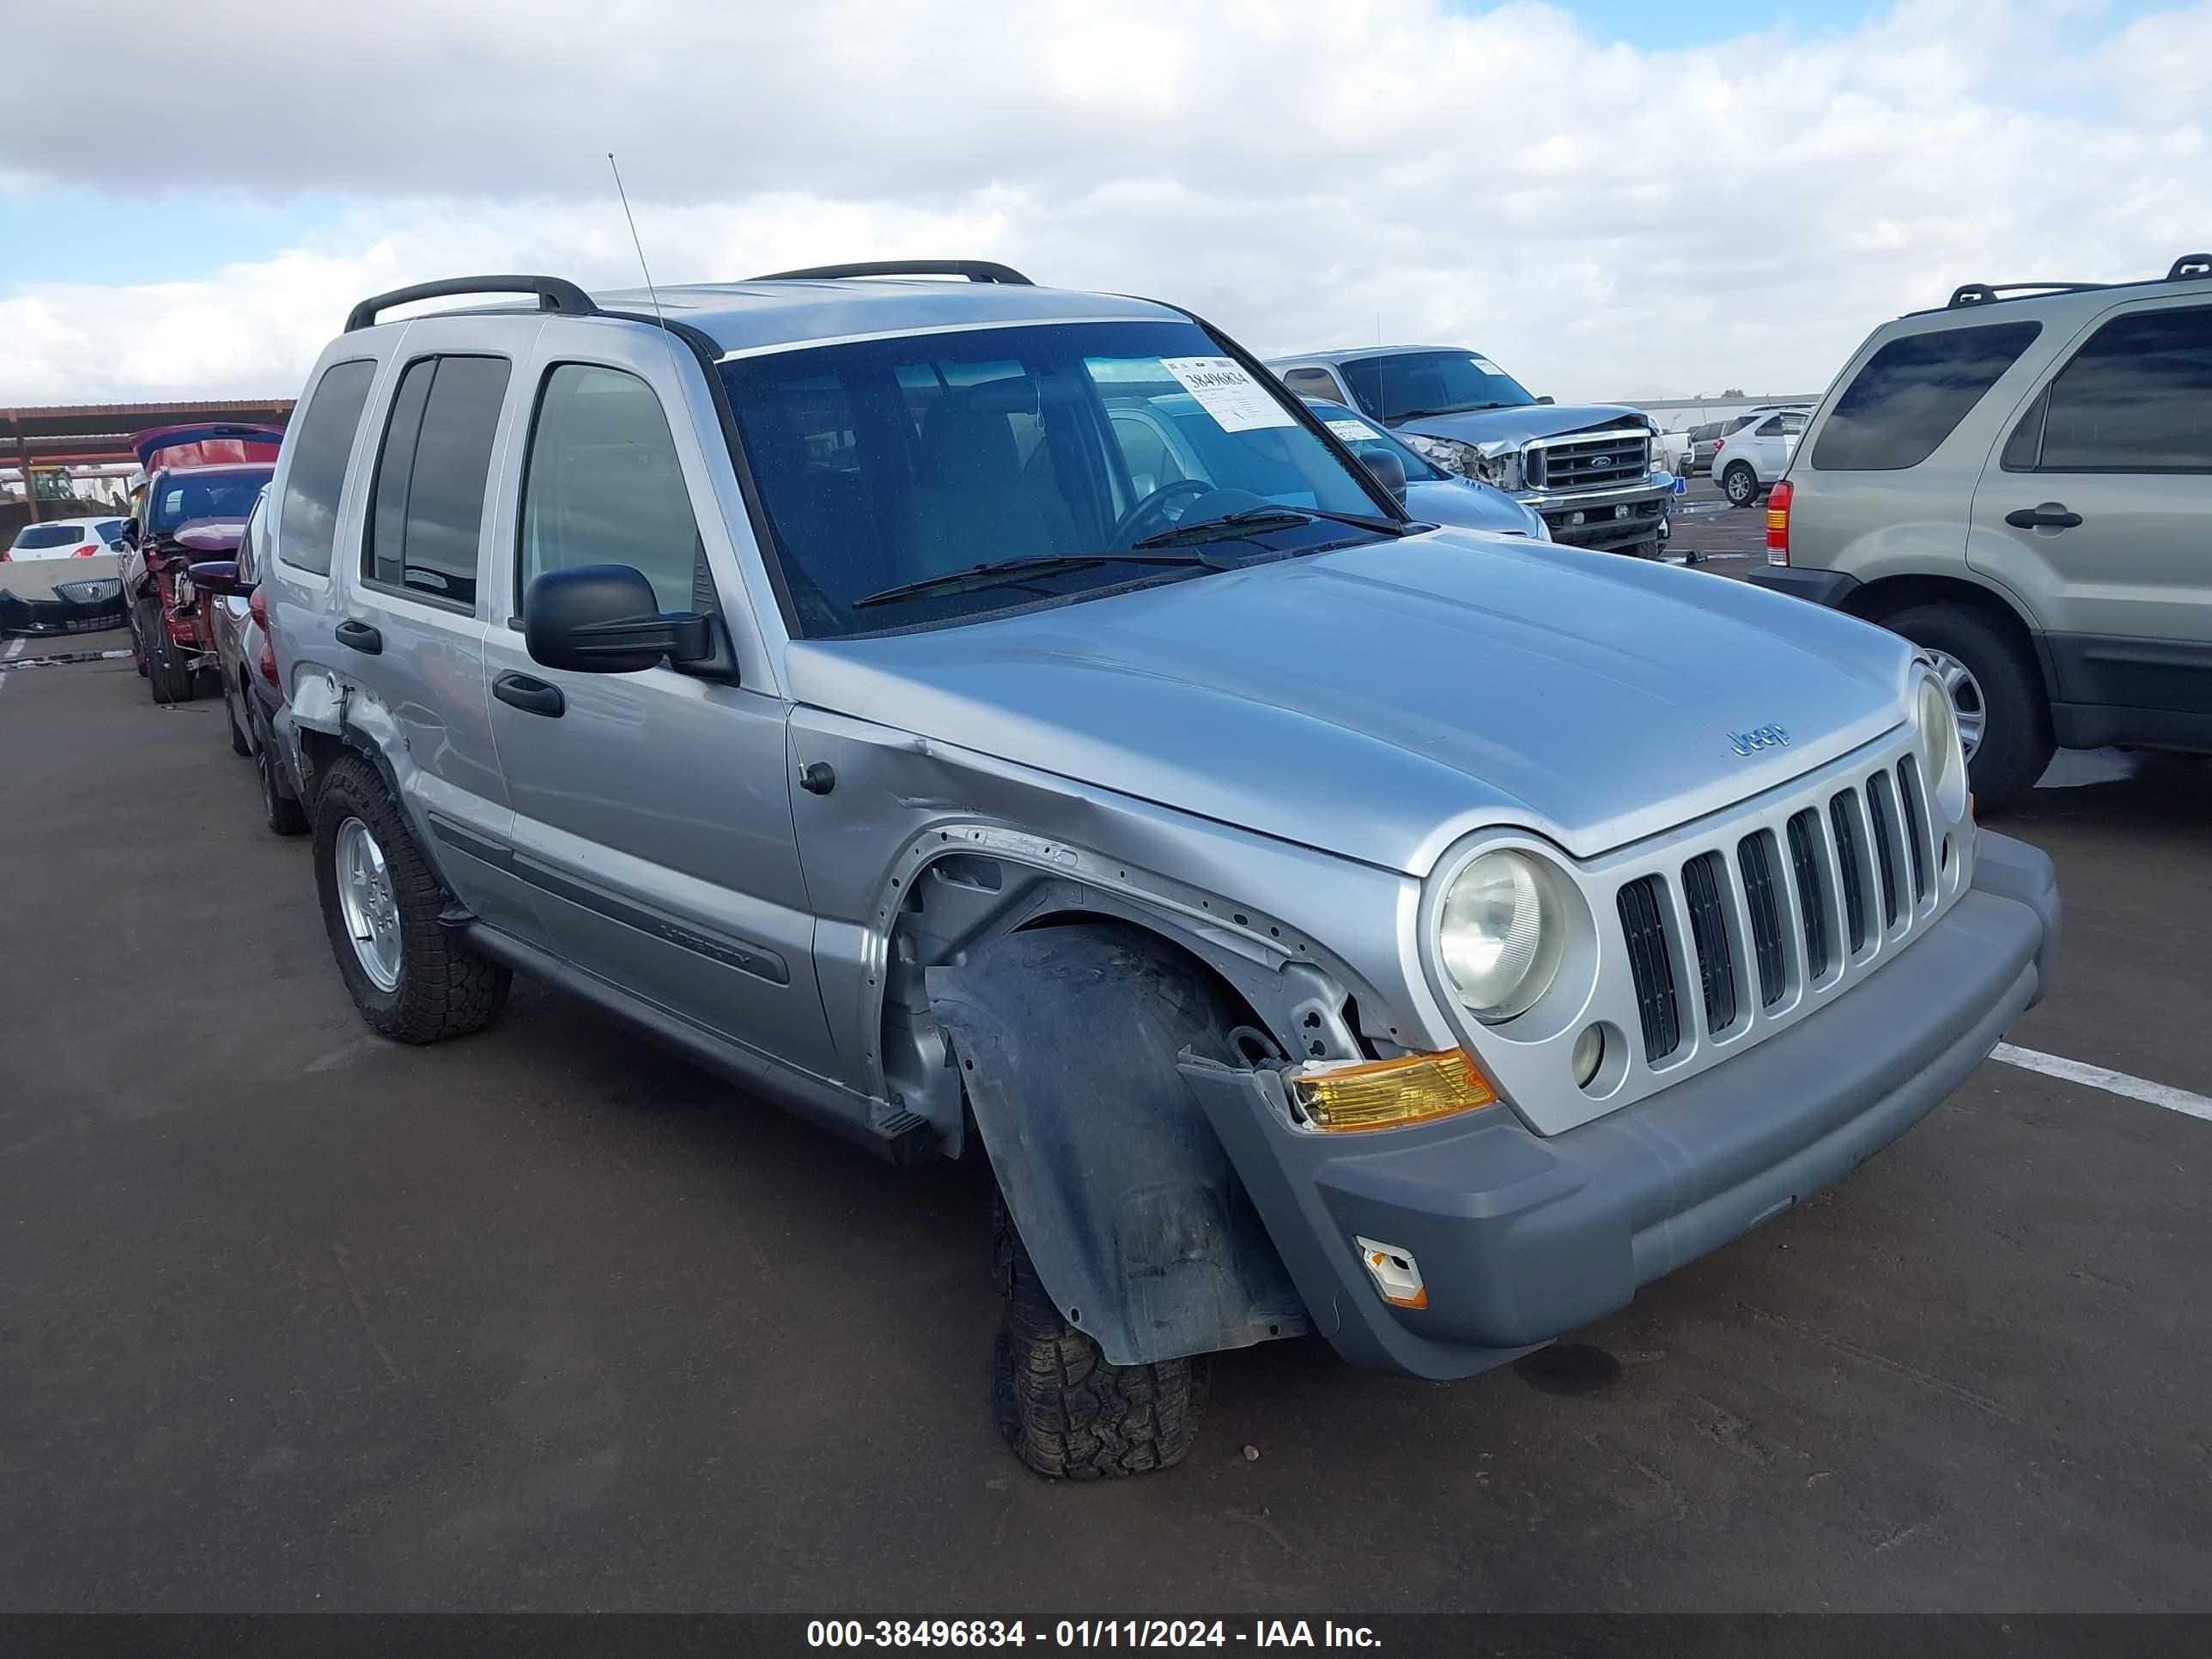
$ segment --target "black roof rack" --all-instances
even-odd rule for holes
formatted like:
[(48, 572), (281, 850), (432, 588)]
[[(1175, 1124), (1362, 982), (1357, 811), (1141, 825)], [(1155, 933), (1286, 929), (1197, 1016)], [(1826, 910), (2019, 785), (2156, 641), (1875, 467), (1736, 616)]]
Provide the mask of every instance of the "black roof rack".
[(769, 273), (745, 280), (765, 281), (826, 279), (884, 276), (964, 276), (969, 282), (1034, 286), (1030, 277), (1000, 263), (979, 260), (915, 260), (864, 262), (811, 267)]
[(349, 332), (376, 325), (380, 312), (409, 302), (458, 295), (489, 294), (535, 294), (542, 311), (569, 315), (594, 315), (599, 310), (582, 288), (565, 279), (541, 275), (490, 275), (446, 279), (413, 285), (371, 296), (356, 305), (349, 314), (344, 331)]
[[(1954, 289), (1945, 308), (1954, 309), (1994, 302), (2020, 295), (2096, 291), (2130, 284), (2048, 282), (2008, 284), (1969, 283)], [(2212, 278), (2212, 253), (2191, 253), (2178, 258), (2161, 280), (2173, 282)]]
[(1948, 309), (1990, 303), (2008, 296), (2030, 293), (2069, 293), (2096, 290), (2113, 285), (2103, 283), (2045, 282), (1994, 285), (1981, 283), (1965, 284), (1955, 289), (1948, 302)]

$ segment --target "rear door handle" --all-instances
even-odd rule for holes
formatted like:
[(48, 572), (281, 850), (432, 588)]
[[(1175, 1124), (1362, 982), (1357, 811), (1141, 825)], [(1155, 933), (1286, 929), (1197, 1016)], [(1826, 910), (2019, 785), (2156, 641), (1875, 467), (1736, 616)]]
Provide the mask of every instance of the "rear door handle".
[(382, 648), (381, 634), (376, 628), (354, 618), (348, 618), (339, 623), (334, 632), (338, 643), (367, 654), (380, 654)]
[(499, 700), (524, 711), (550, 717), (560, 717), (565, 711), (565, 697), (558, 687), (525, 674), (510, 672), (499, 675), (493, 683), (493, 695)]
[(2005, 522), (2013, 527), (2023, 529), (2042, 528), (2069, 529), (2078, 526), (2084, 521), (2081, 515), (2066, 509), (2062, 503), (2047, 502), (2033, 508), (2016, 509), (2006, 514)]

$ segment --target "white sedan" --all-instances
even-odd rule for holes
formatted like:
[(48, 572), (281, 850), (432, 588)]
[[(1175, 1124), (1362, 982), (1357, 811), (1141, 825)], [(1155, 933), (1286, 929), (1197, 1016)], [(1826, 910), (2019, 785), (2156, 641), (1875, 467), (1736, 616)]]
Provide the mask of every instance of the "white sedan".
[(0, 554), (0, 562), (96, 556), (117, 550), (112, 544), (120, 538), (125, 520), (119, 518), (79, 518), (50, 520), (26, 525), (19, 531), (12, 544)]

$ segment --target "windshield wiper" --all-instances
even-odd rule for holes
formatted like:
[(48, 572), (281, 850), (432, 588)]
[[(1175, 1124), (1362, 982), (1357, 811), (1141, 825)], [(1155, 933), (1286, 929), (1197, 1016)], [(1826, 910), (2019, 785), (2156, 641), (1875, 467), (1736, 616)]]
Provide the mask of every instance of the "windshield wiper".
[(858, 609), (941, 594), (962, 592), (1000, 586), (1017, 585), (1030, 576), (1077, 571), (1109, 562), (1167, 566), (1201, 566), (1216, 569), (1234, 568), (1234, 563), (1200, 551), (1164, 552), (1103, 552), (1077, 555), (1033, 555), (1000, 560), (889, 587), (851, 601), (850, 608)]
[(1132, 545), (1138, 549), (1172, 546), (1179, 541), (1198, 539), (1237, 539), (1254, 530), (1270, 526), (1289, 526), (1322, 520), (1346, 524), (1395, 537), (1407, 534), (1410, 525), (1392, 520), (1319, 508), (1271, 505), (1249, 507), (1193, 524), (1183, 524), (1139, 539)]

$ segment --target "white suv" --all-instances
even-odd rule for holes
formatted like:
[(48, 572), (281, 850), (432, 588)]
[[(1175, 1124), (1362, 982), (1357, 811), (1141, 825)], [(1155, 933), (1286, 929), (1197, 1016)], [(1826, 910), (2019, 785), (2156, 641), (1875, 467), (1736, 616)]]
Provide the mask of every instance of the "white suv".
[(1733, 432), (1715, 442), (1710, 470), (1733, 507), (1748, 507), (1784, 474), (1794, 455), (1798, 439), (1804, 431), (1809, 411), (1802, 406), (1750, 410)]

